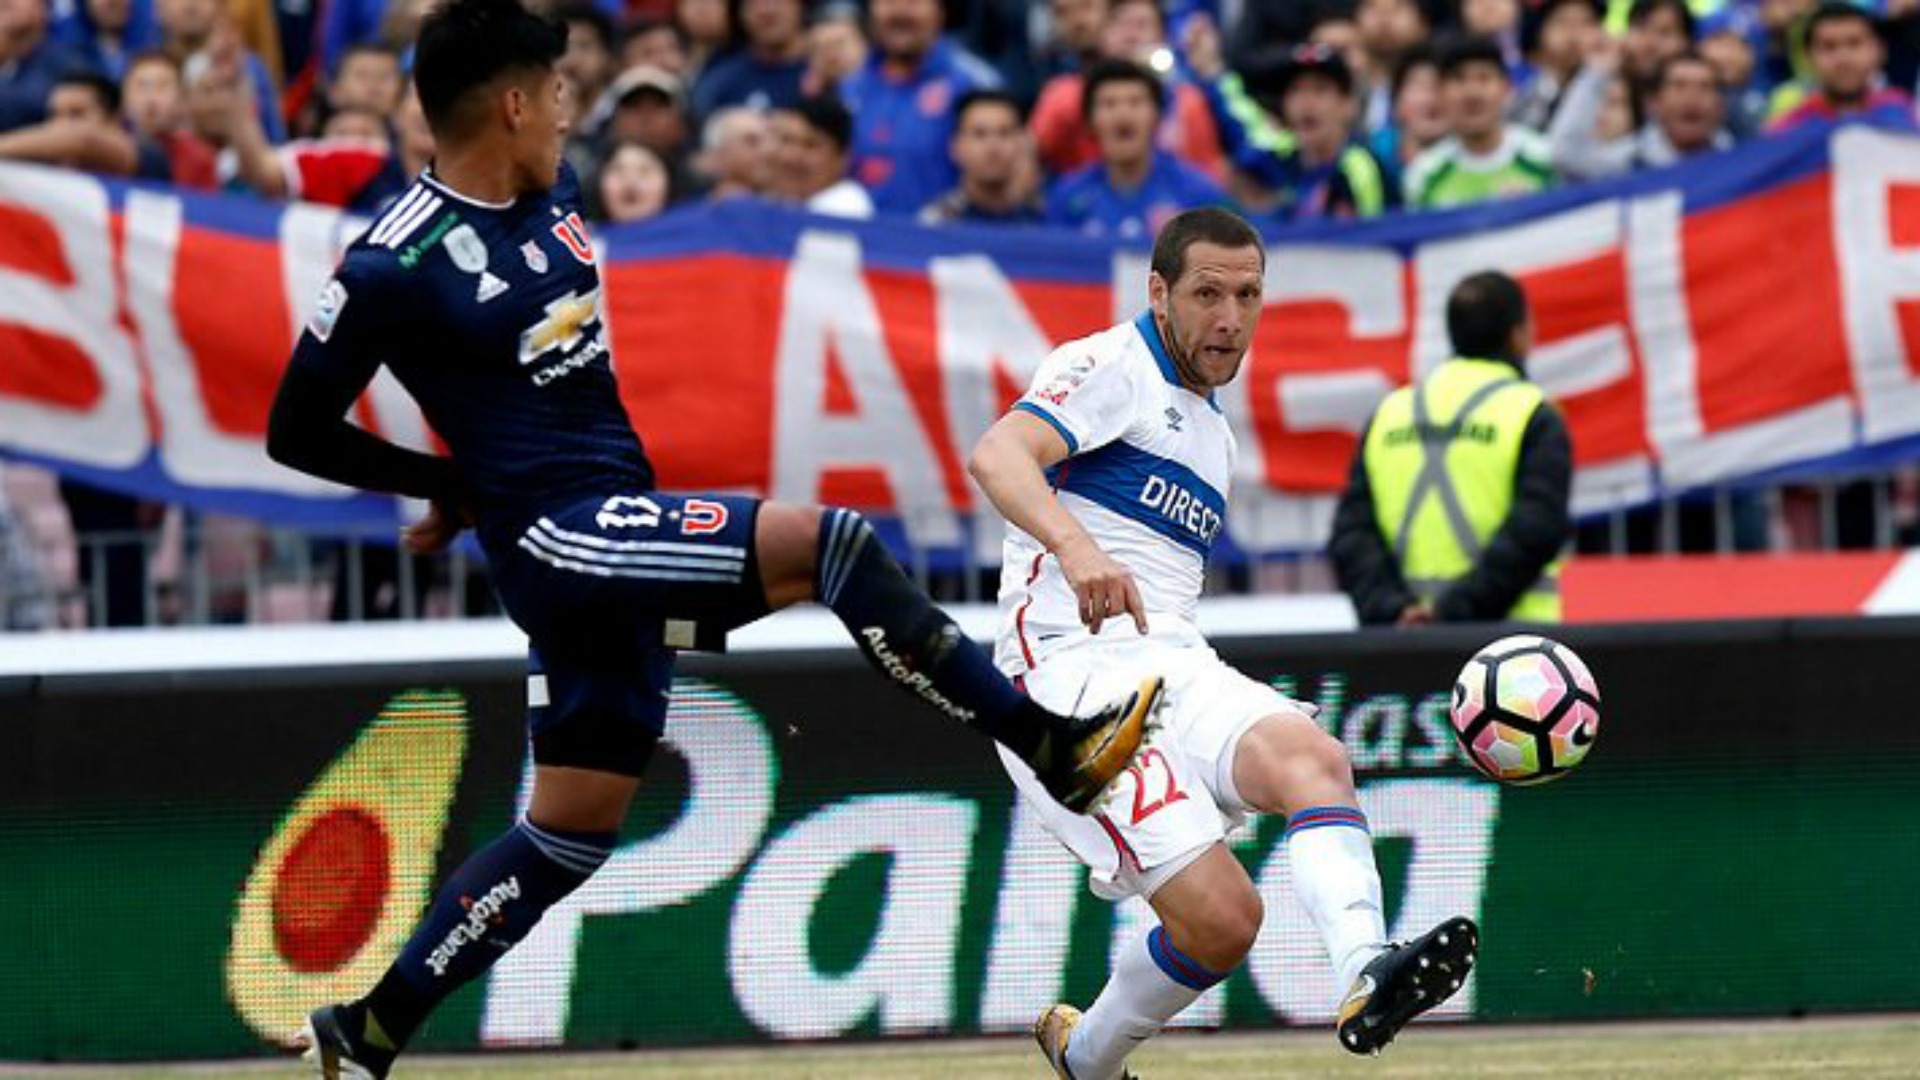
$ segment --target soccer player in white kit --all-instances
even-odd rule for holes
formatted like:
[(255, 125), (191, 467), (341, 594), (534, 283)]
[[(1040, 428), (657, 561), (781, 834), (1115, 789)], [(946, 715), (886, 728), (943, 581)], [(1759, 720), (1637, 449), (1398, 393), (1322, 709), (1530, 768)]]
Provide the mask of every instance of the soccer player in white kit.
[(1043, 706), (1070, 713), (1079, 699), (1098, 700), (1135, 670), (1157, 670), (1167, 679), (1163, 726), (1113, 788), (1105, 811), (1082, 817), (1056, 808), (1018, 757), (1002, 753), (1006, 768), (1053, 835), (1089, 866), (1092, 889), (1108, 900), (1140, 895), (1160, 922), (1121, 956), (1105, 988), (1087, 1012), (1056, 1004), (1035, 1021), (1034, 1034), (1058, 1076), (1072, 1080), (1125, 1078), (1124, 1058), (1243, 961), (1263, 923), (1262, 899), (1223, 839), (1247, 812), (1282, 814), (1296, 893), (1322, 937), (1346, 996), (1338, 1009), (1337, 1038), (1353, 1053), (1376, 1053), (1410, 1020), (1457, 991), (1475, 959), (1478, 931), (1470, 919), (1454, 917), (1409, 943), (1386, 942), (1379, 876), (1345, 748), (1303, 706), (1230, 667), (1209, 647), (1194, 624), (1206, 556), (1221, 532), (1237, 447), (1212, 392), (1236, 376), (1260, 316), (1265, 256), (1256, 231), (1230, 211), (1208, 207), (1178, 215), (1163, 227), (1152, 254), (1148, 310), (1132, 321), (1059, 347), (1041, 366), (1028, 393), (980, 439), (969, 470), (1011, 526), (1005, 547), (996, 663)]

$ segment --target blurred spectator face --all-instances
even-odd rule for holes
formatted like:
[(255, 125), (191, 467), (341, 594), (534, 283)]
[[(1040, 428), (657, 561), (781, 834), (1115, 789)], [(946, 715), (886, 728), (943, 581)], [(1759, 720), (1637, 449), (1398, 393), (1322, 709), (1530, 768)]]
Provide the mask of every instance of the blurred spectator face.
[(109, 34), (117, 34), (124, 30), (129, 22), (131, 11), (131, 0), (85, 0), (85, 11), (96, 29)]
[(1368, 56), (1361, 40), (1357, 25), (1351, 20), (1343, 18), (1328, 18), (1316, 24), (1309, 35), (1309, 43), (1326, 46), (1339, 52), (1347, 64), (1349, 71), (1357, 74), (1368, 70)]
[(1649, 12), (1638, 22), (1629, 24), (1623, 44), (1622, 67), (1630, 77), (1643, 83), (1652, 79), (1666, 62), (1686, 51), (1692, 45), (1682, 14), (1672, 6), (1662, 6)]
[(760, 112), (745, 108), (728, 108), (715, 115), (709, 122), (703, 169), (719, 183), (748, 191), (760, 191), (766, 189), (770, 140), (768, 121)]
[(850, 20), (827, 20), (812, 26), (807, 32), (807, 47), (810, 73), (816, 73), (824, 88), (830, 88), (864, 66), (868, 51), (867, 42), (858, 24)]
[(1689, 152), (1709, 148), (1723, 121), (1725, 105), (1712, 66), (1701, 59), (1684, 58), (1670, 62), (1666, 67), (1649, 105), (1653, 119), (1677, 149)]
[(669, 188), (668, 173), (660, 158), (642, 146), (628, 143), (618, 146), (602, 166), (597, 179), (600, 202), (610, 223), (619, 224), (642, 220), (656, 216), (666, 208)]
[(846, 154), (830, 137), (808, 124), (800, 114), (787, 110), (772, 112), (769, 123), (772, 145), (770, 158), (769, 189), (774, 194), (797, 200), (805, 200), (838, 182), (846, 173)]
[(1510, 96), (1510, 84), (1504, 69), (1496, 64), (1477, 61), (1465, 64), (1443, 79), (1440, 90), (1441, 98), (1451, 133), (1469, 141), (1492, 137), (1502, 129), (1504, 112)]
[(1108, 5), (1106, 0), (1051, 0), (1049, 8), (1055, 41), (1064, 49), (1082, 58), (1098, 55), (1102, 33), (1108, 18)]
[(569, 21), (567, 25), (567, 48), (556, 64), (556, 69), (563, 75), (572, 79), (575, 85), (585, 91), (581, 96), (589, 100), (597, 95), (610, 81), (613, 73), (613, 57), (608, 44), (593, 24), (585, 21)]
[(1154, 134), (1160, 117), (1159, 104), (1150, 88), (1139, 82), (1130, 80), (1104, 83), (1097, 88), (1089, 115), (1089, 127), (1104, 161), (1110, 164), (1131, 165), (1145, 160), (1152, 155)]
[(1402, 142), (1417, 151), (1438, 141), (1447, 134), (1449, 123), (1441, 92), (1441, 81), (1437, 66), (1426, 62), (1410, 69), (1402, 81), (1393, 106), (1393, 120), (1401, 135)]
[(9, 58), (23, 54), (37, 43), (44, 33), (47, 17), (44, 0), (0, 0), (0, 58)]
[(1309, 71), (1294, 77), (1282, 98), (1282, 120), (1303, 145), (1312, 149), (1320, 156), (1338, 148), (1348, 137), (1353, 116), (1353, 101), (1334, 79), (1324, 74)]
[(723, 48), (732, 37), (732, 27), (727, 0), (679, 0), (676, 6), (676, 20), (689, 39), (697, 46), (712, 49)]
[(675, 75), (684, 77), (689, 66), (689, 56), (673, 26), (662, 24), (634, 35), (624, 44), (620, 60), (621, 71), (638, 66), (650, 66), (659, 68)]
[(1107, 58), (1146, 61), (1156, 49), (1164, 44), (1164, 26), (1157, 5), (1149, 0), (1120, 0), (1110, 8), (1101, 36), (1100, 53)]
[(1884, 47), (1872, 25), (1864, 18), (1826, 19), (1818, 24), (1808, 40), (1808, 56), (1819, 91), (1830, 103), (1848, 104), (1864, 100), (1872, 91), (1885, 61)]
[(184, 95), (179, 69), (164, 57), (152, 56), (131, 65), (122, 81), (122, 115), (138, 134), (152, 137), (176, 130), (182, 126), (185, 118)]
[(97, 127), (113, 125), (115, 119), (95, 89), (75, 84), (62, 84), (54, 87), (48, 98), (48, 120), (53, 123), (79, 126)]
[(321, 137), (329, 139), (345, 139), (378, 144), (384, 147), (391, 146), (383, 114), (360, 108), (349, 108), (336, 112), (328, 118), (321, 131)]
[(1748, 86), (1754, 75), (1756, 60), (1751, 43), (1744, 34), (1728, 32), (1711, 35), (1702, 42), (1700, 48), (1704, 57), (1713, 68), (1719, 85), (1727, 89), (1742, 89)]
[(203, 42), (211, 36), (220, 18), (221, 10), (219, 0), (157, 0), (156, 16), (163, 31), (168, 38), (193, 45)]
[(930, 50), (939, 38), (943, 23), (943, 12), (940, 0), (872, 0), (870, 11), (873, 45), (888, 59), (911, 63), (916, 62)]
[(1580, 67), (1601, 29), (1599, 19), (1593, 7), (1579, 0), (1555, 6), (1545, 17), (1540, 27), (1539, 52), (1541, 66), (1558, 73), (1571, 73)]
[(1414, 0), (1361, 0), (1354, 12), (1354, 22), (1362, 45), (1368, 54), (1378, 65), (1389, 66), (1408, 49), (1426, 38), (1429, 30), (1426, 18)]
[(382, 50), (352, 50), (343, 57), (328, 92), (329, 103), (335, 109), (366, 109), (382, 116), (391, 113), (398, 103), (402, 87), (402, 80), (398, 57)]
[(671, 155), (680, 149), (686, 138), (685, 120), (677, 103), (665, 95), (651, 88), (644, 88), (627, 95), (617, 105), (609, 124), (609, 132), (614, 139), (636, 141), (660, 154)]
[(965, 178), (987, 187), (1002, 188), (1012, 183), (1021, 175), (1023, 155), (1030, 153), (1025, 130), (1016, 111), (1005, 103), (988, 101), (973, 104), (960, 119), (952, 140), (951, 153), (955, 163)]
[(1500, 38), (1517, 30), (1520, 12), (1518, 0), (1461, 0), (1460, 13), (1462, 25), (1468, 34)]
[(742, 28), (747, 39), (754, 49), (769, 55), (785, 55), (791, 52), (801, 40), (804, 29), (804, 9), (801, 0), (744, 0), (740, 8)]

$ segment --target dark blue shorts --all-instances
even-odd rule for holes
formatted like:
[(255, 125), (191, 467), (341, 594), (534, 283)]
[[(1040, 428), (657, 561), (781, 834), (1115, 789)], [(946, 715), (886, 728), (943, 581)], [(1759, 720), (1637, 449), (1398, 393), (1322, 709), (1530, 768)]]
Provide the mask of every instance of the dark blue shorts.
[(675, 656), (680, 649), (718, 647), (726, 632), (768, 613), (752, 544), (759, 500), (743, 496), (646, 492), (593, 498), (567, 505), (535, 520), (493, 566), (495, 582), (507, 611), (530, 636), (529, 724), (537, 761), (639, 774), (652, 743), (663, 733)]

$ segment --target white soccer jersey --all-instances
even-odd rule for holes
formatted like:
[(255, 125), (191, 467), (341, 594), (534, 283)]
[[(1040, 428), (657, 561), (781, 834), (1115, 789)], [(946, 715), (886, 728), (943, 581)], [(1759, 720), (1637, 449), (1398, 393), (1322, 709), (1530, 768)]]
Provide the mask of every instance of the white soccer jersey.
[[(1043, 362), (1028, 393), (1014, 406), (1049, 422), (1069, 444), (1069, 457), (1048, 471), (1059, 499), (1103, 550), (1131, 572), (1147, 606), (1150, 634), (1177, 633), (1198, 639), (1193, 626), (1207, 556), (1221, 533), (1237, 448), (1230, 426), (1211, 396), (1201, 397), (1182, 386), (1149, 311), (1133, 321), (1059, 347)], [(1055, 558), (1028, 534), (1010, 525), (1004, 547), (996, 663), (1011, 676), (1025, 673), (1052, 649), (1086, 636), (1075, 598)], [(1118, 617), (1103, 628), (1103, 634), (1132, 633), (1130, 617)]]

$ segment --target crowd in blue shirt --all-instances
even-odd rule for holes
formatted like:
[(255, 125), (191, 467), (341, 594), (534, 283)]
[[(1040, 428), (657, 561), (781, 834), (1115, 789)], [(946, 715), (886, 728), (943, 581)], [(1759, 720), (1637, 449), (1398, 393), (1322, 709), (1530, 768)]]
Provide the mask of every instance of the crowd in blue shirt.
[[(1665, 164), (1812, 120), (1856, 117), (1888, 127), (1915, 128), (1911, 87), (1920, 71), (1920, 9), (1901, 0), (1391, 0), (791, 0), (551, 0), (549, 9), (570, 31), (565, 71), (577, 120), (570, 152), (604, 221), (636, 221), (688, 199), (762, 197), (830, 212), (917, 216), (928, 222), (1052, 223), (1099, 235), (1146, 236), (1169, 214), (1201, 203), (1234, 203), (1263, 225), (1427, 207)], [(149, 157), (161, 147), (179, 182), (290, 198), (347, 185), (373, 166), (309, 150), (315, 140), (360, 140), (389, 150), (399, 171), (430, 156), (409, 116), (404, 71), (421, 0), (7, 0), (0, 28), (0, 155), (103, 168), (5, 135), (42, 124), (59, 82), (88, 72), (117, 84), (124, 125)], [(1139, 120), (1107, 119), (1087, 92), (1093, 73), (1117, 69), (1152, 100), (1145, 145)], [(244, 102), (266, 147), (297, 147), (298, 168), (277, 179), (222, 96)], [(132, 84), (140, 64), (170, 67), (172, 88)], [(843, 146), (829, 121), (819, 99), (836, 101), (852, 120)], [(1496, 74), (1478, 94), (1461, 89), (1478, 69)], [(784, 111), (802, 115), (798, 130), (774, 121)]]

